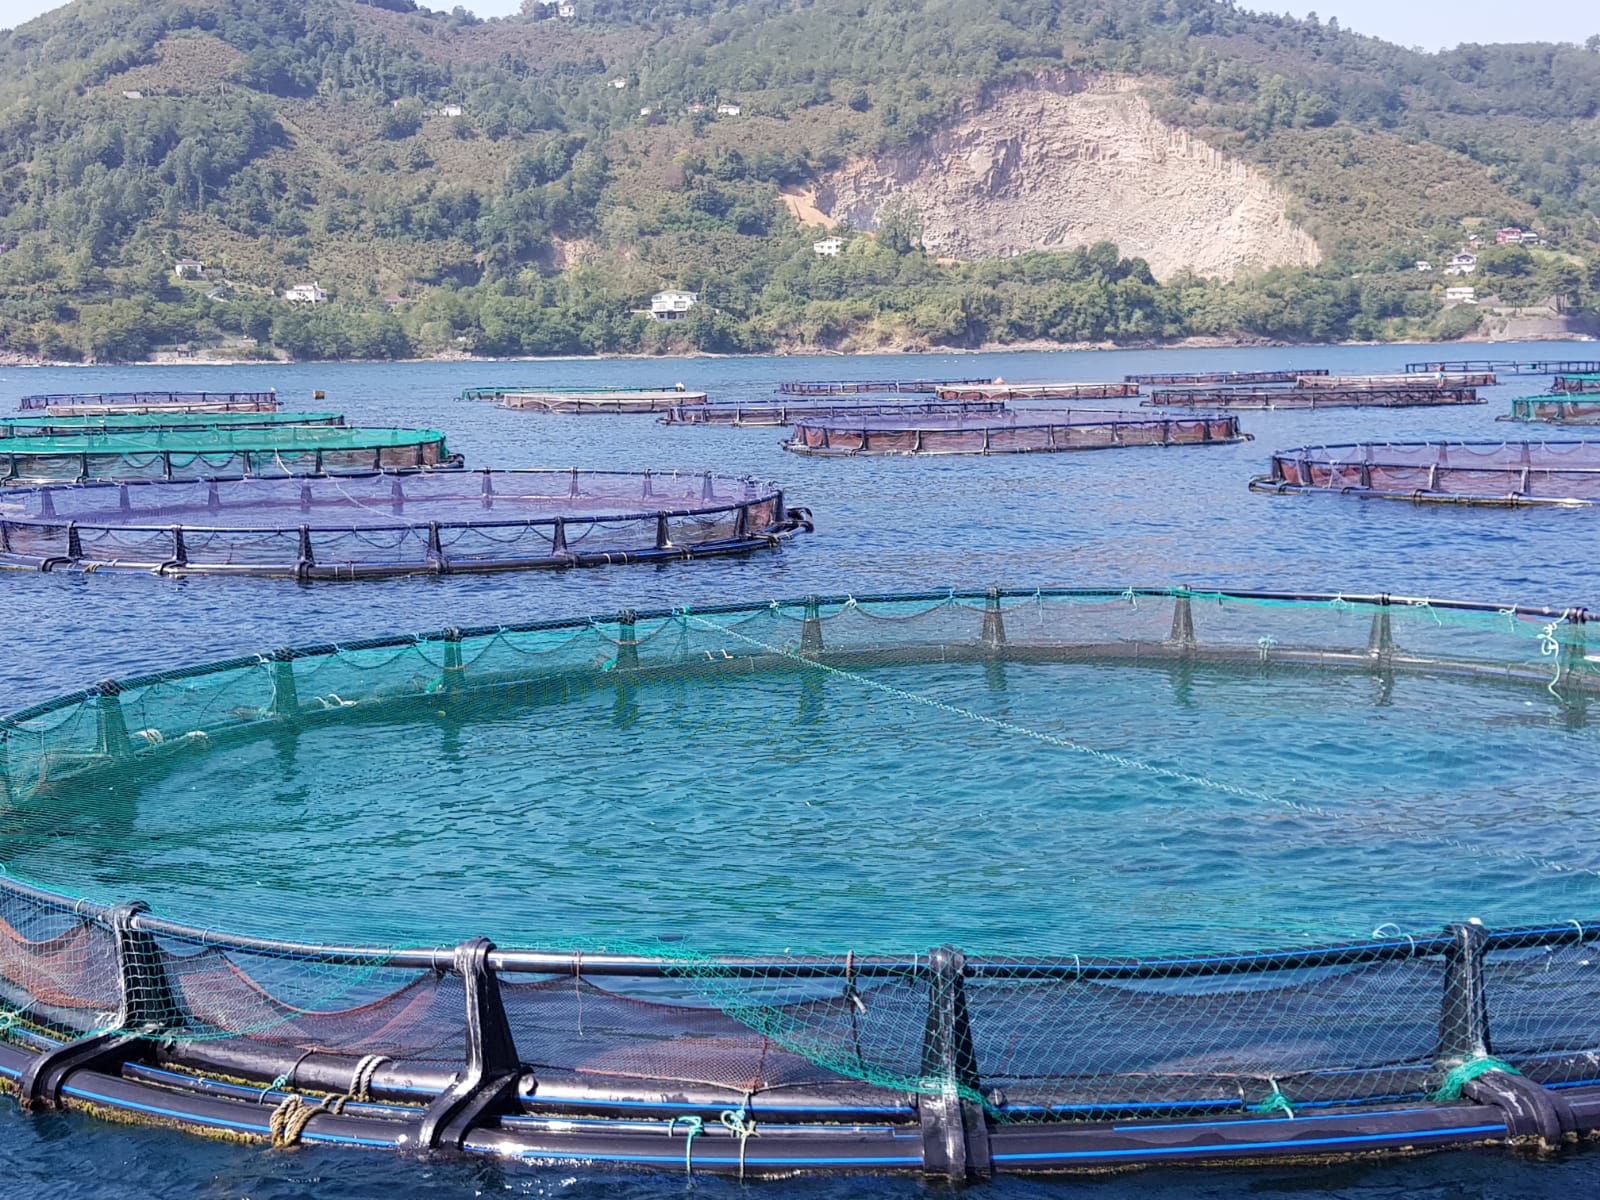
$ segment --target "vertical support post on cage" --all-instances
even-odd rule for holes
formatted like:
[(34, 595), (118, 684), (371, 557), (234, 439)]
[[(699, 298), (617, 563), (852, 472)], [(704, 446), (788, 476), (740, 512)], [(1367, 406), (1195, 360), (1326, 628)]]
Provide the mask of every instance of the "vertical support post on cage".
[(497, 974), (489, 967), (488, 957), (494, 946), (487, 938), (475, 938), (456, 946), (452, 971), (461, 977), (465, 1004), (465, 1063), (454, 1083), (429, 1104), (422, 1116), (416, 1135), (419, 1149), (460, 1148), (475, 1124), (515, 1104), (523, 1069), (503, 1004)]
[(120, 700), (120, 686), (115, 680), (105, 680), (96, 685), (96, 744), (97, 752), (118, 761), (132, 758), (132, 746)]
[(173, 542), (172, 553), (170, 563), (181, 565), (187, 563), (187, 551), (183, 528), (182, 524), (175, 524), (171, 528)]
[[(48, 489), (41, 489), (39, 493), (40, 509), (39, 514), (41, 518), (54, 518), (57, 514), (54, 506), (53, 493)], [(13, 460), (13, 473), (15, 465)]]
[(1567, 684), (1576, 672), (1581, 671), (1587, 659), (1585, 655), (1587, 611), (1581, 608), (1567, 609), (1563, 614), (1563, 621), (1574, 630), (1569, 638), (1559, 643), (1557, 684)]
[(465, 667), (462, 648), (463, 635), (461, 629), (452, 626), (444, 630), (443, 690), (448, 693), (454, 693), (463, 690), (465, 686)]
[(653, 498), (652, 475), (651, 471), (647, 470), (643, 473), (642, 498), (647, 499)]
[(554, 519), (552, 533), (552, 542), (551, 549), (552, 555), (559, 556), (569, 554), (565, 526), (565, 519), (559, 516)]
[(296, 578), (305, 578), (315, 565), (310, 525), (304, 524), (299, 527), (299, 538), (298, 557), (296, 565)]
[(821, 656), (824, 646), (820, 616), (820, 600), (814, 595), (806, 598), (804, 605), (804, 612), (799, 653), (802, 657), (815, 658)]
[(981, 632), (981, 643), (987, 650), (996, 651), (1006, 643), (1006, 635), (1002, 611), (1000, 590), (997, 585), (992, 585), (986, 590), (985, 603)]
[(1197, 644), (1193, 617), (1191, 593), (1182, 587), (1174, 591), (1174, 606), (1169, 641), (1186, 650), (1192, 649)]
[(162, 954), (152, 935), (136, 927), (133, 920), (138, 914), (149, 911), (149, 906), (141, 900), (118, 905), (108, 913), (115, 941), (121, 1007), (117, 1024), (125, 1031), (175, 1028), (181, 1021), (181, 1009), (164, 968)]
[(665, 549), (671, 547), (670, 534), (667, 516), (665, 512), (657, 513), (655, 545), (657, 549)]
[(1438, 1043), (1435, 1054), (1435, 1068), (1443, 1073), (1463, 1063), (1488, 1056), (1491, 1052), (1487, 1000), (1483, 971), (1488, 932), (1479, 922), (1450, 924), (1445, 932), (1452, 940), (1444, 955), (1444, 981)]
[(736, 539), (745, 539), (748, 535), (750, 513), (748, 504), (742, 504), (738, 506), (733, 536)]
[(427, 540), (427, 558), (429, 565), (435, 570), (445, 574), (449, 568), (449, 563), (443, 550), (440, 525), (438, 521), (430, 521), (428, 525)]
[(576, 467), (571, 469), (569, 484), (569, 498), (575, 498), (579, 495), (578, 476), (578, 471)]
[(294, 655), (292, 650), (286, 647), (273, 651), (269, 659), (273, 693), (269, 715), (275, 718), (290, 717), (297, 715), (300, 709), (297, 685), (293, 667)]
[(702, 501), (712, 501), (715, 497), (715, 493), (713, 477), (709, 471), (703, 474), (702, 490), (701, 497)]
[(392, 512), (397, 515), (404, 513), (406, 498), (402, 480), (398, 477), (392, 480), (390, 491), (390, 504)]
[(489, 509), (493, 507), (495, 495), (492, 474), (489, 470), (484, 470), (482, 474), (481, 497), (481, 504), (484, 509)]
[(127, 483), (123, 483), (119, 485), (119, 511), (124, 514), (131, 512), (131, 499)]
[(66, 527), (67, 541), (67, 558), (73, 561), (79, 561), (83, 556), (80, 532), (75, 521), (70, 521)]
[(927, 968), (928, 1009), (921, 1065), (923, 1089), (917, 1100), (922, 1140), (924, 1174), (958, 1183), (989, 1177), (991, 1167), (986, 1118), (981, 1104), (975, 1100), (981, 1087), (965, 994), (965, 954), (951, 947), (939, 947), (930, 952)]
[(216, 481), (211, 481), (208, 486), (207, 499), (207, 512), (214, 514), (220, 511), (221, 503), (218, 485)]
[(1373, 658), (1386, 661), (1392, 657), (1396, 648), (1393, 637), (1392, 618), (1388, 594), (1378, 596), (1378, 607), (1373, 617), (1368, 642), (1367, 653)]
[(633, 610), (623, 610), (617, 617), (618, 633), (616, 652), (616, 668), (626, 670), (635, 669), (639, 666), (638, 641), (636, 629), (637, 615)]
[(303, 482), (300, 487), (299, 492), (299, 507), (302, 512), (309, 512), (312, 506), (312, 498), (311, 485), (307, 482)]

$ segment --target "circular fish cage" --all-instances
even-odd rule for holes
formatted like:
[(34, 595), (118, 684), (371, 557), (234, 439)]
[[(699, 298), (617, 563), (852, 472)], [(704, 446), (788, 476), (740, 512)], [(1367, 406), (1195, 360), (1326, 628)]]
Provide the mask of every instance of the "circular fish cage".
[(223, 412), (211, 413), (164, 411), (150, 411), (142, 413), (55, 416), (43, 415), (0, 418), (0, 439), (23, 437), (61, 438), (91, 434), (153, 433), (221, 429), (264, 429), (285, 426), (344, 426), (344, 415), (333, 413), (262, 412)]
[(170, 412), (218, 413), (229, 412), (270, 412), (279, 409), (279, 400), (274, 390), (254, 392), (152, 392), (41, 394), (22, 397), (19, 406), (22, 410), (44, 410), (48, 415), (92, 414), (101, 415)]
[(259, 429), (218, 428), (130, 433), (91, 433), (54, 437), (16, 437), (0, 439), (0, 486), (66, 484), (95, 481), (184, 480), (244, 477), (278, 477), (460, 467), (462, 459), (448, 451), (444, 434), (437, 431), (354, 427), (290, 426)]
[(809, 400), (789, 401), (780, 399), (775, 401), (724, 402), (679, 406), (668, 409), (659, 421), (664, 424), (726, 425), (752, 427), (776, 427), (792, 425), (799, 420), (892, 416), (992, 415), (1007, 411), (1004, 401), (941, 401), (885, 403), (881, 401), (854, 402), (833, 400)]
[(604, 388), (547, 390), (520, 388), (470, 389), (463, 396), (478, 399), (493, 399), (501, 408), (556, 414), (629, 414), (662, 412), (671, 408), (707, 403), (707, 393), (676, 388), (653, 389)]
[(1600, 424), (1600, 399), (1594, 400), (1577, 399), (1571, 394), (1519, 398), (1513, 401), (1511, 412), (1496, 418), (1502, 421), (1537, 422), (1559, 425), (1583, 425)]
[(115, 484), (17, 489), (0, 506), (0, 565), (41, 570), (126, 568), (172, 575), (223, 574), (346, 579), (428, 573), (465, 573), (666, 561), (742, 553), (776, 545), (809, 525), (807, 510), (788, 507), (778, 485), (712, 474), (556, 470), (479, 470)]
[(1250, 490), (1262, 493), (1331, 494), (1413, 501), (1512, 507), (1527, 505), (1588, 505), (1600, 503), (1600, 442), (1571, 441), (1487, 443), (1371, 443), (1313, 446), (1273, 453), (1269, 474), (1251, 479)]
[(799, 419), (783, 449), (811, 456), (940, 455), (1019, 453), (1094, 450), (1144, 446), (1219, 445), (1251, 440), (1241, 431), (1236, 416), (1213, 414), (1159, 418), (1148, 414), (1089, 410), (1033, 410), (985, 416), (916, 416), (827, 417)]
[(1430, 407), (1485, 403), (1471, 387), (1439, 387), (1429, 384), (1421, 386), (1360, 386), (1344, 388), (1298, 385), (1294, 387), (1268, 388), (1261, 387), (1156, 389), (1140, 404), (1144, 407), (1188, 407), (1229, 410), (1315, 409), (1369, 407)]
[(1596, 912), (1596, 674), (1583, 611), (1417, 599), (1115, 588), (808, 598), (345, 641), (108, 681), (0, 720), (5, 874), (0, 876), (0, 1071), (28, 1110), (77, 1106), (250, 1138), (756, 1175), (835, 1171), (920, 1173), (950, 1179), (1165, 1163), (1310, 1159), (1563, 1139), (1600, 1129), (1600, 923)]
[(810, 396), (861, 394), (934, 394), (943, 388), (967, 385), (986, 385), (995, 382), (992, 378), (968, 379), (854, 380), (808, 381), (781, 381), (777, 389), (780, 394)]
[(1064, 401), (1096, 399), (1124, 399), (1140, 395), (1140, 385), (1128, 382), (1062, 382), (1058, 383), (1042, 383), (955, 385), (940, 386), (935, 392), (941, 400), (962, 400), (971, 402), (994, 401), (1051, 400)]

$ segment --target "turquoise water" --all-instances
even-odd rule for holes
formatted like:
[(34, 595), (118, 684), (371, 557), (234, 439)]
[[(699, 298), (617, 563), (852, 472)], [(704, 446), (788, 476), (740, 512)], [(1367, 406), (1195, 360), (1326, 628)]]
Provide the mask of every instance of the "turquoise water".
[[(1359, 689), (1303, 686), (1288, 703), (1249, 678), (1199, 682), (1213, 703), (1189, 708), (1169, 677), (1109, 678), (1075, 705), (1056, 705), (1009, 669), (1003, 695), (980, 676), (934, 681), (977, 707), (1080, 733), (1091, 716), (1095, 742), (1209, 774), (1335, 807), (1339, 821), (1162, 785), (1138, 796), (1079, 756), (1048, 758), (863, 696), (837, 695), (838, 721), (796, 733), (793, 701), (755, 725), (690, 726), (699, 755), (683, 753), (656, 725), (690, 708), (667, 694), (639, 697), (642, 720), (630, 728), (560, 713), (552, 730), (510, 717), (499, 743), (477, 747), (543, 789), (494, 803), (497, 839), (462, 818), (483, 813), (488, 792), (458, 787), (442, 754), (424, 791), (416, 753), (438, 747), (398, 729), (385, 768), (346, 779), (313, 776), (315, 737), (295, 752), (302, 792), (254, 774), (138, 798), (131, 821), (156, 835), (185, 808), (212, 841), (181, 855), (159, 835), (137, 854), (79, 830), (60, 850), (26, 846), (28, 872), (110, 892), (165, 880), (157, 905), (260, 925), (350, 919), (321, 900), (330, 890), (365, 888), (372, 928), (480, 925), (479, 858), (523, 882), (518, 908), (496, 916), (528, 932), (617, 916), (616, 897), (590, 912), (566, 875), (559, 889), (532, 868), (579, 870), (545, 844), (590, 839), (599, 825), (624, 827), (640, 896), (619, 911), (639, 937), (857, 943), (873, 925), (980, 933), (996, 948), (1038, 938), (1038, 923), (1014, 916), (1088, 895), (1129, 897), (1122, 909), (1077, 912), (1058, 949), (1164, 936), (1192, 943), (1184, 919), (1243, 943), (1269, 928), (1293, 940), (1387, 921), (1431, 927), (1448, 918), (1600, 916), (1586, 877), (1481, 852), (1512, 829), (1531, 855), (1594, 866), (1592, 732), (1567, 729), (1540, 695), (1506, 693), (1474, 713), (1448, 689), (1398, 687), (1393, 708)], [(1596, 608), (1594, 513), (1442, 510), (1383, 503), (1251, 496), (1244, 487), (1277, 447), (1353, 440), (1529, 436), (1492, 419), (1538, 383), (1502, 385), (1478, 408), (1243, 414), (1254, 444), (1141, 452), (951, 460), (801, 461), (779, 450), (782, 431), (658, 426), (648, 416), (550, 417), (459, 401), (463, 386), (628, 384), (677, 379), (725, 399), (768, 397), (778, 378), (1003, 375), (1007, 380), (1114, 379), (1135, 370), (1245, 369), (1292, 361), (1349, 372), (1393, 370), (1407, 360), (1481, 353), (1480, 348), (1375, 348), (663, 362), (29, 370), (0, 371), (0, 410), (29, 392), (145, 388), (278, 389), (288, 407), (306, 407), (316, 387), (355, 424), (442, 428), (472, 466), (717, 469), (778, 479), (817, 514), (817, 532), (772, 555), (654, 568), (300, 587), (271, 581), (0, 573), (10, 623), (0, 630), (0, 708), (16, 708), (98, 679), (293, 644), (403, 630), (826, 592), (863, 593), (950, 586), (1193, 584), (1427, 594)], [(312, 1149), (285, 1155), (71, 1117), (24, 1119), (0, 1102), (0, 1194), (121, 1200), (132, 1196), (679, 1195), (682, 1180), (414, 1162)], [(1593, 1155), (1533, 1164), (1495, 1153), (1387, 1165), (1195, 1175), (1158, 1173), (1072, 1186), (1116, 1197), (1324, 1192), (1365, 1198), (1581, 1194), (1600, 1184)], [(307, 879), (298, 857), (316, 841), (295, 822), (311, 811), (349, 841), (410, 837), (431, 904), (393, 907), (399, 876), (369, 852), (357, 874), (314, 879), (314, 899), (263, 911), (254, 879)], [(779, 1184), (782, 1195), (899, 1197), (920, 1191), (914, 1183), (853, 1180)], [(786, 815), (784, 854), (749, 854), (749, 818)], [(563, 731), (565, 788), (552, 785), (533, 750)], [(1402, 820), (1438, 839), (1398, 848), (1375, 826)], [(1210, 848), (1199, 858), (1161, 849), (1172, 827)], [(1055, 1195), (1058, 1187), (1008, 1180), (979, 1194)], [(225, 832), (250, 855), (213, 880)], [(442, 837), (471, 852), (465, 864), (417, 849)], [(1530, 358), (1592, 353), (1590, 346), (1518, 346)], [(833, 746), (860, 740), (845, 756), (802, 755), (816, 737)], [(1299, 929), (1282, 915), (1316, 900), (1315, 919)], [(997, 774), (1012, 778), (1002, 816), (992, 798)], [(946, 912), (929, 898), (959, 894), (970, 907)], [(944, 764), (888, 773), (896, 757)], [(951, 828), (934, 820), (957, 812), (982, 823)], [(697, 1179), (694, 1190), (717, 1194), (736, 1185)], [(399, 817), (397, 829), (373, 819), (374, 804)], [(771, 774), (775, 745), (796, 758)], [(938, 866), (952, 847), (967, 873)]]
[(1510, 689), (1421, 676), (1382, 681), (1299, 668), (929, 664), (852, 673), (698, 678), (593, 692), (562, 704), (492, 708), (449, 721), (432, 711), (375, 725), (316, 724), (300, 733), (189, 755), (159, 774), (76, 791), (49, 809), (39, 838), (13, 838), (12, 872), (109, 901), (135, 895), (176, 920), (256, 934), (372, 944), (446, 945), (483, 933), (502, 945), (676, 943), (701, 951), (916, 951), (944, 943), (986, 953), (1115, 954), (1236, 949), (1364, 937), (1381, 924), (1419, 932), (1467, 916), (1504, 924), (1600, 914), (1599, 742), (1538, 683)]

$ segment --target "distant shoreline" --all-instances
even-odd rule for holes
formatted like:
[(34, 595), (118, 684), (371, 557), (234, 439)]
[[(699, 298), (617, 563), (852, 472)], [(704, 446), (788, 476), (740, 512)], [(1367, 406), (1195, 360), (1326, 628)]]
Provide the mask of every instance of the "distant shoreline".
[(448, 352), (436, 355), (396, 359), (241, 359), (195, 355), (106, 362), (47, 360), (0, 351), (0, 368), (235, 367), (261, 367), (457, 363), (642, 362), (680, 362), (701, 359), (808, 359), (907, 356), (975, 356), (1008, 353), (1070, 353), (1116, 351), (1160, 351), (1250, 349), (1306, 349), (1416, 345), (1448, 345), (1474, 346), (1595, 342), (1599, 339), (1577, 333), (1555, 336), (1495, 339), (1468, 336), (1446, 343), (1367, 341), (1308, 343), (1245, 338), (1191, 337), (1168, 342), (1138, 343), (1059, 343), (1039, 341), (985, 344), (977, 348), (913, 345), (851, 350), (808, 349), (739, 354), (699, 352), (650, 354), (638, 353), (497, 357)]

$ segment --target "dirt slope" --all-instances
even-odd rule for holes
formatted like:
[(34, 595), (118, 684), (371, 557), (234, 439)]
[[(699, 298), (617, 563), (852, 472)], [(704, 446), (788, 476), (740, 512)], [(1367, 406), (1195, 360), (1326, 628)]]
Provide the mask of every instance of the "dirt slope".
[(1116, 242), (1123, 254), (1144, 256), (1162, 280), (1188, 268), (1202, 275), (1232, 278), (1239, 270), (1285, 264), (1314, 265), (1322, 255), (1314, 240), (1285, 216), (1285, 197), (1257, 171), (1156, 118), (1145, 101), (1120, 79), (1044, 79), (1006, 92), (920, 145), (880, 158), (853, 162), (821, 183), (815, 205), (830, 217), (871, 232), (886, 201), (906, 194), (920, 209), (928, 252), (968, 259), (1006, 256), (1037, 249), (1066, 249), (1104, 239)]

